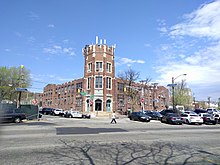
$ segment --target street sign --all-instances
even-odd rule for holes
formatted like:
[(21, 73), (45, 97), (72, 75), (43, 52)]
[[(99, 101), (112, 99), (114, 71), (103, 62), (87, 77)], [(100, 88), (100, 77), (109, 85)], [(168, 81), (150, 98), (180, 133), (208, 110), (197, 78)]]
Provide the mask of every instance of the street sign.
[(33, 105), (37, 105), (38, 103), (39, 102), (35, 99), (33, 99), (32, 102)]
[(84, 92), (81, 92), (82, 97), (83, 96), (86, 96), (86, 92), (82, 91)]
[(29, 91), (25, 88), (15, 88), (16, 91), (25, 92)]
[(94, 95), (91, 95), (90, 98), (92, 101), (94, 99)]
[(170, 87), (175, 86), (178, 84), (169, 84), (166, 86), (172, 86)]

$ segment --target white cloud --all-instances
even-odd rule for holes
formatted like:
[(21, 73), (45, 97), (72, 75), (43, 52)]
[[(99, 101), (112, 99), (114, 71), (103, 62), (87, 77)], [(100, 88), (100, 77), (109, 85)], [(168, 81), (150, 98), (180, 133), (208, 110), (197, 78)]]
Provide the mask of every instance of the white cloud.
[(165, 27), (160, 27), (162, 28), (158, 28), (159, 31), (163, 33), (169, 32), (167, 31), (169, 30)]
[(151, 45), (152, 44), (147, 43), (143, 45), (146, 47), (150, 47)]
[(50, 28), (54, 28), (56, 26), (54, 24), (50, 24), (46, 27)]
[(10, 52), (12, 50), (10, 49), (5, 49), (6, 52)]
[(146, 62), (143, 60), (134, 60), (127, 58), (119, 58), (117, 64), (118, 65), (122, 64), (120, 65), (126, 64), (127, 66), (131, 66), (131, 64), (136, 63), (143, 64)]
[(209, 96), (216, 100), (220, 97), (219, 93), (220, 89), (220, 71), (219, 73), (220, 67), (220, 31), (217, 29), (220, 29), (220, 1), (213, 1), (215, 2), (204, 4), (196, 10), (189, 14), (185, 15), (183, 21), (175, 25), (171, 26), (167, 32), (169, 41), (165, 44), (161, 44), (160, 50), (161, 50), (160, 54), (164, 61), (162, 65), (160, 64), (154, 68), (160, 76), (158, 81), (164, 85), (171, 83), (171, 78), (185, 73), (188, 75), (185, 77), (180, 77), (175, 81), (179, 81), (186, 78), (188, 85), (199, 98), (197, 99), (205, 99)]
[(220, 39), (220, 30), (219, 32), (220, 26), (220, 1), (215, 1), (215, 2), (207, 4), (202, 5), (200, 8), (190, 14), (184, 16), (185, 19), (183, 23), (180, 23), (175, 25), (170, 28), (170, 35), (173, 36), (182, 36), (186, 35), (196, 37), (205, 37), (213, 39)]
[(22, 37), (23, 35), (19, 32), (15, 32), (15, 35), (18, 37)]
[(31, 36), (28, 38), (28, 42), (33, 43), (36, 41), (35, 37)]
[(39, 15), (36, 13), (32, 11), (31, 10), (28, 14), (29, 19), (33, 21), (38, 20), (40, 19)]
[(63, 47), (59, 45), (52, 45), (52, 46), (45, 48), (43, 48), (43, 52), (48, 54), (57, 55), (63, 55), (74, 56), (75, 54), (74, 49), (70, 47), (66, 48), (67, 47)]

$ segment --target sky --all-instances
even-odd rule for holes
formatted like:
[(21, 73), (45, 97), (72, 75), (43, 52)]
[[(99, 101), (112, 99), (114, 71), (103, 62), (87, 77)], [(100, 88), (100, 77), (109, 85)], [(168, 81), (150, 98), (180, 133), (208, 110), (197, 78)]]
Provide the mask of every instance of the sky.
[[(32, 85), (28, 90), (34, 92), (43, 92), (43, 88), (48, 84), (60, 84), (80, 78), (84, 76), (84, 58), (82, 53), (82, 49), (86, 45), (95, 44), (97, 35), (100, 39), (106, 39), (108, 46), (116, 45), (115, 56), (115, 60), (116, 70), (115, 75), (130, 68), (140, 73), (140, 80), (150, 78), (152, 82), (156, 82), (160, 85), (166, 86), (171, 83), (173, 76), (176, 83), (186, 80), (187, 85), (192, 91), (194, 97), (198, 100), (207, 100), (210, 96), (212, 101), (216, 101), (220, 96), (220, 5), (220, 0), (206, 0), (110, 0), (19, 0), (0, 0), (0, 66), (15, 67), (22, 65), (29, 70), (32, 81)], [(181, 74), (187, 74), (185, 77)]]

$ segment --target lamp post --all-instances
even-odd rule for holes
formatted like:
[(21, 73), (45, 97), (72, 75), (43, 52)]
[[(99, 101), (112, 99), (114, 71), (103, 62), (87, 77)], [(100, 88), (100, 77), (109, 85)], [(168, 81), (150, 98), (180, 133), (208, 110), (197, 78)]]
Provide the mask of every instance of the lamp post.
[(157, 98), (156, 100), (155, 94), (156, 96), (156, 91), (158, 83), (152, 83), (153, 89), (153, 110), (156, 110), (157, 109), (156, 104)]
[(174, 94), (175, 96), (174, 91), (174, 85), (175, 87), (174, 81), (181, 76), (185, 76), (188, 74), (182, 74), (178, 75), (178, 76), (174, 78), (173, 76), (172, 79), (172, 95), (173, 109), (174, 113), (175, 111), (175, 102), (174, 104), (175, 100), (174, 96), (175, 98)]
[(142, 80), (140, 81), (141, 85), (141, 99), (142, 111), (144, 111), (144, 107), (145, 97), (145, 86), (144, 81), (146, 84), (146, 80)]

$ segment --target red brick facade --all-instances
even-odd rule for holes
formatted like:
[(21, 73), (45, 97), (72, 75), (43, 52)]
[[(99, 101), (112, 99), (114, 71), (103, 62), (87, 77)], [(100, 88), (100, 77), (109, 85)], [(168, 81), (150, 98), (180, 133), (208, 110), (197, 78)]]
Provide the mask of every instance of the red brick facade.
[[(97, 43), (92, 45), (86, 45), (83, 49), (84, 61), (84, 76), (83, 78), (57, 85), (53, 84), (49, 84), (44, 88), (43, 99), (43, 107), (47, 107), (58, 108), (66, 110), (73, 109), (84, 112), (107, 112), (118, 111), (122, 113), (127, 113), (128, 110), (132, 109), (132, 104), (128, 101), (130, 100), (125, 91), (124, 88), (125, 85), (121, 79), (115, 77), (115, 70), (114, 55), (115, 47), (106, 45), (106, 43), (100, 44)], [(136, 103), (135, 110), (139, 110), (142, 108), (150, 110), (155, 109), (159, 110), (164, 109), (169, 99), (168, 89), (162, 86), (153, 86), (149, 85), (143, 87), (141, 83), (136, 83), (137, 93), (138, 98)]]

